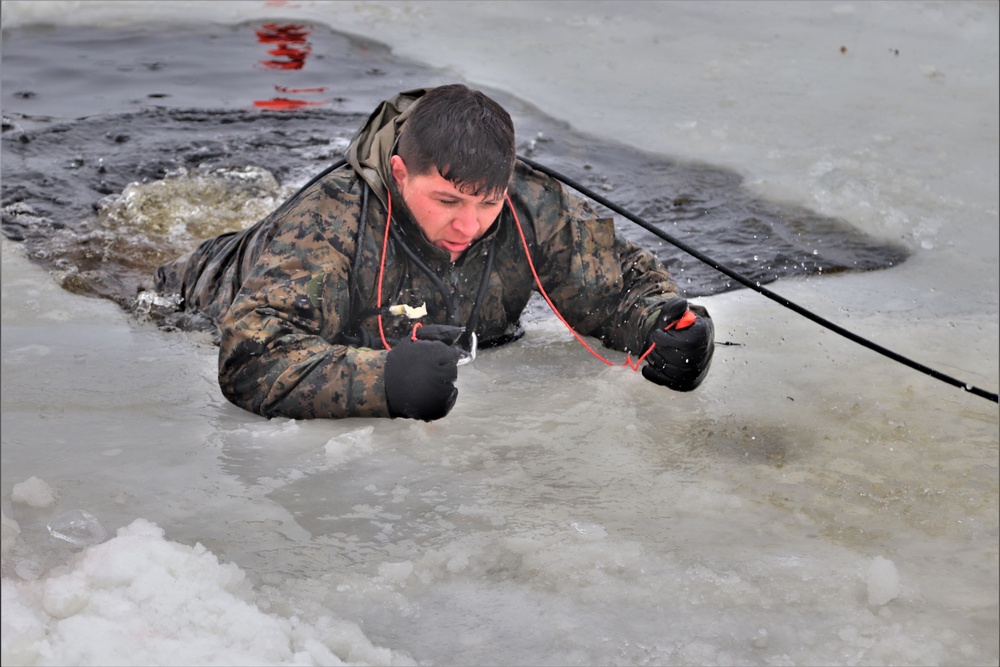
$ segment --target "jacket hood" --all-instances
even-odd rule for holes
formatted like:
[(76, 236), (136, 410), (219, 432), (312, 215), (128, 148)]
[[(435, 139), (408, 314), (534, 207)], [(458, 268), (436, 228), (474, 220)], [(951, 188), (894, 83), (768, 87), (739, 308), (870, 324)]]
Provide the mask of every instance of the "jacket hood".
[(355, 171), (372, 189), (382, 202), (383, 206), (387, 206), (387, 188), (391, 181), (390, 159), (394, 151), (400, 128), (408, 116), (409, 108), (428, 91), (427, 87), (398, 93), (380, 104), (355, 136), (348, 148), (346, 158)]

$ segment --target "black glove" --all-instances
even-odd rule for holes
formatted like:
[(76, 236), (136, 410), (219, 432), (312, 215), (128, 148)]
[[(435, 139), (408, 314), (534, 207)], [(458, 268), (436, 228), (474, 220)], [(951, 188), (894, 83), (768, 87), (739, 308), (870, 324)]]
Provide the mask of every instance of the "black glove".
[(646, 348), (655, 343), (655, 347), (647, 358), (647, 365), (643, 367), (642, 374), (648, 380), (677, 391), (690, 391), (698, 387), (707, 375), (714, 350), (714, 327), (707, 310), (699, 306), (691, 306), (690, 310), (696, 317), (694, 323), (683, 328), (664, 330), (667, 326), (677, 322), (689, 310), (687, 300), (678, 298), (666, 303), (656, 323), (646, 337)]
[(458, 391), (454, 384), (457, 377), (457, 363), (460, 357), (460, 350), (441, 341), (412, 340), (406, 337), (388, 352), (385, 363), (385, 392), (390, 416), (432, 421), (446, 416), (453, 406), (457, 398)]
[(427, 325), (422, 325), (416, 328), (416, 338), (420, 340), (435, 341), (440, 341), (453, 346), (465, 332), (465, 327), (440, 324), (429, 324)]

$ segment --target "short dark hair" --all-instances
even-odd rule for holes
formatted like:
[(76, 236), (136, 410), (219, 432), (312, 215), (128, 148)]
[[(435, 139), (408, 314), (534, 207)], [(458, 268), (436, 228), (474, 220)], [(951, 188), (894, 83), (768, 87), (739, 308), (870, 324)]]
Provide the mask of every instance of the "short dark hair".
[(436, 167), (440, 174), (459, 188), (476, 196), (482, 196), (502, 193), (508, 186), (513, 171), (516, 154), (513, 122), (505, 109), (483, 93), (460, 84), (450, 84), (431, 89), (416, 101), (402, 127), (396, 151), (409, 170), (418, 175), (425, 175)]

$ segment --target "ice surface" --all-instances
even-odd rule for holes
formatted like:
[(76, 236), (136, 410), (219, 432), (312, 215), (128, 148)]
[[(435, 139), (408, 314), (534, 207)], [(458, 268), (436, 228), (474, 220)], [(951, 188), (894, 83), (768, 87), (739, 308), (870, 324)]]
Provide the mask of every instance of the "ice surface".
[[(447, 420), (431, 424), (400, 422), (309, 423), (255, 418), (227, 404), (217, 391), (215, 347), (196, 337), (164, 334), (127, 321), (113, 305), (72, 296), (3, 242), (3, 664), (408, 664), (998, 664), (998, 415), (996, 407), (854, 346), (752, 294), (737, 291), (706, 299), (721, 342), (710, 378), (692, 395), (658, 392), (636, 374), (595, 364), (551, 319), (534, 321), (517, 345), (483, 352), (460, 372), (458, 404)], [(733, 167), (761, 194), (845, 218), (867, 232), (903, 240), (915, 253), (904, 265), (886, 271), (781, 282), (775, 291), (929, 364), (995, 390), (998, 382), (998, 11), (996, 3), (311, 3), (198, 3), (198, 18), (240, 22), (255, 16), (325, 20), (338, 29), (394, 44), (397, 51), (473, 82), (505, 90), (582, 130), (656, 151)], [(6, 3), (2, 5), (5, 29), (32, 18), (63, 22), (165, 20), (191, 14), (193, 3)], [(116, 537), (82, 549), (48, 536), (47, 519), (74, 507), (87, 508)], [(60, 495), (50, 508), (10, 502), (14, 486), (39, 470)]]
[(75, 509), (60, 514), (52, 518), (47, 524), (47, 528), (51, 536), (77, 546), (84, 546), (98, 544), (106, 538), (106, 532), (98, 520), (91, 514), (85, 510)]

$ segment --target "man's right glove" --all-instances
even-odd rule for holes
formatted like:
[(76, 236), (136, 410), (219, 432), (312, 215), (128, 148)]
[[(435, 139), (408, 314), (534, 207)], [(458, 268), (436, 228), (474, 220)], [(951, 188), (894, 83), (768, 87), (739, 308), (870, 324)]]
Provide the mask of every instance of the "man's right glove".
[(460, 350), (438, 340), (413, 340), (406, 337), (388, 352), (385, 363), (385, 394), (391, 417), (401, 417), (431, 421), (445, 417), (456, 402), (458, 391), (454, 384), (457, 377), (457, 363), (461, 355)]
[[(677, 391), (691, 391), (699, 386), (707, 374), (714, 351), (714, 327), (707, 310), (699, 306), (688, 307), (687, 300), (678, 298), (666, 303), (659, 318), (646, 337), (646, 346), (656, 345), (647, 358), (647, 365), (643, 367), (642, 374), (648, 380)], [(685, 313), (692, 313), (695, 319), (689, 324), (691, 316)]]

